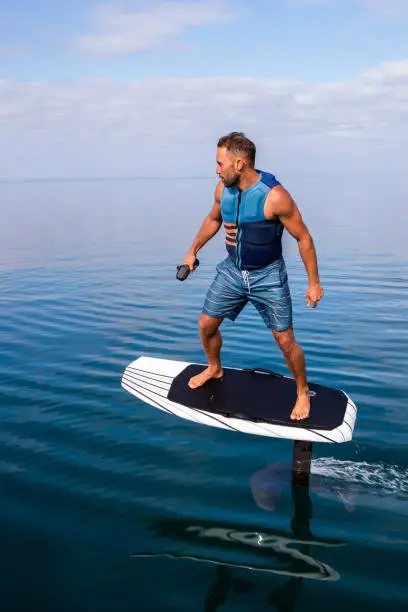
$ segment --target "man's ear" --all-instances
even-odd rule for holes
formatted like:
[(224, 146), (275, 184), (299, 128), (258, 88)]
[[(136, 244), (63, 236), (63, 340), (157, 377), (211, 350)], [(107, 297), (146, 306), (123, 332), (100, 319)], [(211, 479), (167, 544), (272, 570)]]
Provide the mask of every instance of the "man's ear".
[(236, 161), (236, 166), (237, 170), (241, 172), (244, 169), (245, 165), (245, 160), (238, 158)]

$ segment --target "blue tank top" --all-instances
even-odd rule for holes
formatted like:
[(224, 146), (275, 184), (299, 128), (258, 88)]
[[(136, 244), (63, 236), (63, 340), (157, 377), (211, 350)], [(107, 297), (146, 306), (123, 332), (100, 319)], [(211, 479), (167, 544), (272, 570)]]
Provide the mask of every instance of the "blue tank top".
[(226, 248), (229, 255), (239, 269), (248, 270), (263, 268), (282, 256), (282, 245), (281, 240), (284, 228), (283, 224), (278, 220), (266, 220), (264, 212), (264, 204), (270, 189), (280, 184), (273, 174), (257, 170), (261, 177), (255, 184), (245, 191), (240, 191), (237, 186), (229, 187), (224, 187), (221, 199), (221, 210), (225, 231)]

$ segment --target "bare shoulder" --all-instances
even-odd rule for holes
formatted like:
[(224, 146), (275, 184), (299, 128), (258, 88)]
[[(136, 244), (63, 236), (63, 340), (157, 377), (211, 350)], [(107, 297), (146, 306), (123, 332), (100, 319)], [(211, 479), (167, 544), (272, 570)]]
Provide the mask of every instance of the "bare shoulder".
[(217, 184), (215, 191), (215, 201), (219, 203), (221, 203), (221, 199), (223, 191), (223, 186), (224, 188), (223, 182), (220, 180)]
[(301, 214), (289, 191), (282, 186), (278, 185), (270, 190), (267, 196), (265, 203), (264, 210), (266, 218), (270, 220), (279, 219), (292, 236), (299, 240), (308, 235), (309, 233), (308, 229), (304, 222)]
[(289, 191), (281, 185), (278, 185), (270, 190), (266, 198), (265, 205), (265, 216), (269, 219), (280, 217), (291, 216), (294, 212), (296, 208), (296, 205)]
[(212, 219), (221, 223), (222, 222), (221, 205), (221, 201), (223, 190), (223, 185), (222, 181), (219, 181), (215, 189), (214, 202), (210, 214), (210, 216)]

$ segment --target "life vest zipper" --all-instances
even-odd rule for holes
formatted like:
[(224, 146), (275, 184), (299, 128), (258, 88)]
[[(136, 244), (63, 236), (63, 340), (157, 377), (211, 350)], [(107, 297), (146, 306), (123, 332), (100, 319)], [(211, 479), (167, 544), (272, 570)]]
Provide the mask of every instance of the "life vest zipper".
[(241, 203), (242, 193), (240, 189), (239, 191), (238, 198), (238, 202), (236, 218), (236, 226), (237, 230), (236, 239), (236, 264), (239, 269), (240, 267), (240, 237), (241, 231), (238, 224), (239, 222), (239, 216)]

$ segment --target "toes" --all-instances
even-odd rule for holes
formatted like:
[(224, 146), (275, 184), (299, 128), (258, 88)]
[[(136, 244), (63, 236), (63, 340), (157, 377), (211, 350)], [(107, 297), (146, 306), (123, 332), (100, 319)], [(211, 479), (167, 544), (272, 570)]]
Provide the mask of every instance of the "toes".
[(199, 381), (195, 378), (197, 377), (193, 377), (193, 378), (189, 380), (188, 385), (191, 389), (195, 389), (198, 385), (199, 387)]
[(306, 407), (299, 406), (295, 406), (292, 411), (290, 415), (290, 418), (293, 422), (293, 420), (300, 421), (305, 419), (309, 417), (310, 412), (310, 408)]
[(309, 416), (309, 412), (306, 410), (301, 411), (297, 409), (291, 412), (290, 419), (292, 420), (296, 420), (298, 421), (303, 420)]

